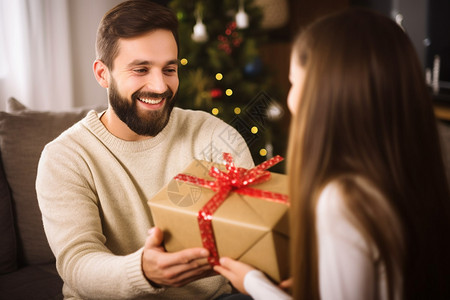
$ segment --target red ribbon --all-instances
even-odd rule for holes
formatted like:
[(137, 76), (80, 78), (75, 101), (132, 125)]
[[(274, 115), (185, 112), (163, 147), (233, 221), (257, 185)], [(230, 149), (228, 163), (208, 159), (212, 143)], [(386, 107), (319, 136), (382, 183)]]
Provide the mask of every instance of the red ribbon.
[(281, 156), (276, 156), (271, 159), (266, 161), (251, 169), (240, 168), (235, 166), (231, 154), (227, 153), (223, 153), (227, 172), (220, 171), (217, 167), (211, 167), (209, 174), (217, 180), (208, 180), (184, 174), (178, 174), (174, 179), (191, 183), (204, 187), (209, 188), (217, 192), (202, 208), (198, 213), (197, 217), (202, 239), (203, 247), (209, 250), (210, 254), (208, 260), (211, 265), (220, 265), (212, 225), (212, 216), (214, 213), (226, 199), (229, 193), (232, 191), (240, 194), (280, 203), (288, 204), (288, 196), (283, 194), (260, 190), (249, 187), (249, 185), (264, 182), (270, 180), (270, 172), (265, 170), (269, 168), (283, 160)]

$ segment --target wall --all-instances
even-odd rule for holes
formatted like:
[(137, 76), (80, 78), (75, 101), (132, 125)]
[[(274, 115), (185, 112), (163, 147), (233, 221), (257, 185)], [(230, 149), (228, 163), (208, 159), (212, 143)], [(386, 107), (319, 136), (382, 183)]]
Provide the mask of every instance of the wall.
[(284, 27), (270, 33), (271, 37), (268, 43), (261, 48), (261, 57), (264, 63), (273, 73), (274, 79), (281, 92), (281, 103), (284, 103), (288, 93), (290, 85), (288, 77), (289, 71), (291, 47), (292, 38), (298, 33), (301, 28), (306, 26), (318, 18), (329, 13), (345, 8), (349, 6), (348, 0), (330, 0), (308, 1), (289, 0), (289, 6), (290, 16), (289, 23)]
[(427, 37), (427, 28), (428, 0), (394, 0), (392, 9), (399, 12), (403, 17), (402, 25), (413, 43), (415, 47), (420, 60), (425, 69), (426, 47), (424, 41)]
[(101, 19), (106, 12), (114, 6), (123, 1), (119, 0), (75, 0), (69, 1), (70, 18), (72, 56), (73, 70), (74, 100), (74, 106), (89, 106), (107, 103), (106, 90), (98, 84), (93, 74), (92, 66), (95, 59), (95, 43), (97, 27)]
[[(262, 47), (261, 51), (261, 55), (264, 62), (273, 71), (276, 83), (281, 89), (283, 96), (287, 96), (287, 93), (290, 86), (288, 79), (290, 52), (291, 46), (290, 39), (303, 27), (307, 25), (319, 17), (332, 12), (352, 6), (361, 6), (376, 10), (391, 17), (393, 10), (403, 15), (403, 27), (411, 39), (415, 47), (420, 60), (425, 68), (426, 47), (424, 41), (427, 37), (427, 24), (428, 0), (329, 0), (307, 1), (290, 0), (290, 18), (289, 25), (274, 33), (274, 38), (267, 44)], [(438, 0), (443, 2), (449, 0)], [(282, 35), (281, 39), (277, 38)]]
[[(401, 24), (413, 43), (422, 65), (425, 66), (426, 47), (424, 41), (427, 37), (427, 24), (428, 4), (430, 0), (350, 0), (350, 4), (353, 6), (360, 6), (369, 8), (377, 11), (389, 17), (392, 17), (395, 21), (396, 15), (400, 14), (402, 18)], [(447, 0), (437, 0), (440, 1), (449, 1)]]

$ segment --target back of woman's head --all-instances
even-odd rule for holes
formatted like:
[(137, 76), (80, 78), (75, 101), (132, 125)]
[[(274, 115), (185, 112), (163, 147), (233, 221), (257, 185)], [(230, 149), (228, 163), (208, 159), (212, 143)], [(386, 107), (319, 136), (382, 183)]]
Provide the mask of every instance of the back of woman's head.
[[(289, 172), (292, 182), (290, 186), (294, 213), (301, 212), (304, 219), (314, 208), (314, 202), (307, 199), (315, 199), (319, 190), (330, 180), (342, 174), (355, 174), (364, 177), (382, 192), (399, 218), (404, 233), (405, 247), (419, 247), (407, 250), (404, 271), (420, 271), (426, 264), (416, 263), (416, 254), (427, 255), (432, 254), (425, 242), (441, 243), (437, 236), (447, 225), (449, 194), (430, 97), (425, 83), (421, 66), (411, 42), (403, 30), (389, 18), (364, 9), (350, 9), (319, 20), (302, 32), (294, 43), (293, 54), (306, 73), (301, 99), (292, 122), (289, 153)], [(411, 280), (420, 280), (425, 277), (420, 274), (408, 275), (404, 283), (411, 288)], [(305, 219), (303, 224), (293, 222), (293, 226), (305, 226)], [(423, 283), (415, 283), (418, 291)], [(306, 244), (304, 240), (293, 245)]]

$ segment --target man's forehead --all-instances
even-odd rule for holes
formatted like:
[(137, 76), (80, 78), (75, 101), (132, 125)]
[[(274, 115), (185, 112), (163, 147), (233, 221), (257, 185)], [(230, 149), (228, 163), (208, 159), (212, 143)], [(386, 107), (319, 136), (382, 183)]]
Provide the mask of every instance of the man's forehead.
[(128, 66), (162, 64), (178, 64), (178, 50), (177, 45), (172, 33), (166, 30), (157, 30), (145, 34), (130, 38), (119, 38), (117, 45), (117, 54), (114, 60), (119, 60), (121, 64), (124, 64)]
[[(155, 64), (154, 62), (150, 60), (140, 59), (135, 59), (133, 60), (127, 64), (128, 67), (141, 66), (150, 66)], [(179, 62), (179, 60), (175, 58), (176, 59), (171, 59), (163, 63), (166, 65), (178, 64)]]
[(158, 46), (163, 43), (166, 43), (177, 48), (177, 43), (173, 34), (170, 30), (162, 29), (154, 29), (156, 30), (151, 30), (135, 36), (129, 37), (119, 37), (117, 41), (119, 46), (122, 44), (129, 44), (133, 45), (140, 42), (149, 41), (153, 41), (152, 45)]

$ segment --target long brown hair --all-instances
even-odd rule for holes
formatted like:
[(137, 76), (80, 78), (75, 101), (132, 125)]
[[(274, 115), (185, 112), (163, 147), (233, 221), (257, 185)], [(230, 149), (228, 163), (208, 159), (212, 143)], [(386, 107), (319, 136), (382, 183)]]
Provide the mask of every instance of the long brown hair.
[[(293, 51), (305, 73), (305, 80), (298, 110), (292, 120), (288, 158), (292, 212), (291, 222), (293, 291), (295, 299), (316, 299), (320, 298), (315, 210), (318, 196), (325, 185), (331, 181), (337, 182), (345, 196), (345, 204), (351, 220), (359, 229), (367, 242), (375, 246), (386, 269), (389, 299), (394, 297), (395, 287), (400, 286), (404, 298), (436, 298), (450, 297), (447, 282), (450, 277), (448, 234), (450, 227), (450, 192), (447, 184), (432, 105), (418, 58), (408, 37), (398, 25), (388, 18), (368, 10), (352, 8), (329, 16), (315, 22), (300, 34), (294, 44)], [(358, 178), (370, 184), (385, 203), (357, 182)], [(396, 281), (396, 269), (403, 281)], [(396, 230), (392, 230), (392, 224), (397, 224)]]
[(119, 38), (129, 38), (138, 36), (150, 31), (158, 29), (165, 29), (171, 31), (178, 45), (178, 21), (173, 11), (170, 9), (148, 0), (129, 0), (120, 3), (106, 13), (101, 21), (97, 31), (96, 44), (96, 51), (97, 59), (101, 60), (111, 71), (113, 67), (113, 62), (118, 52), (118, 42)]

